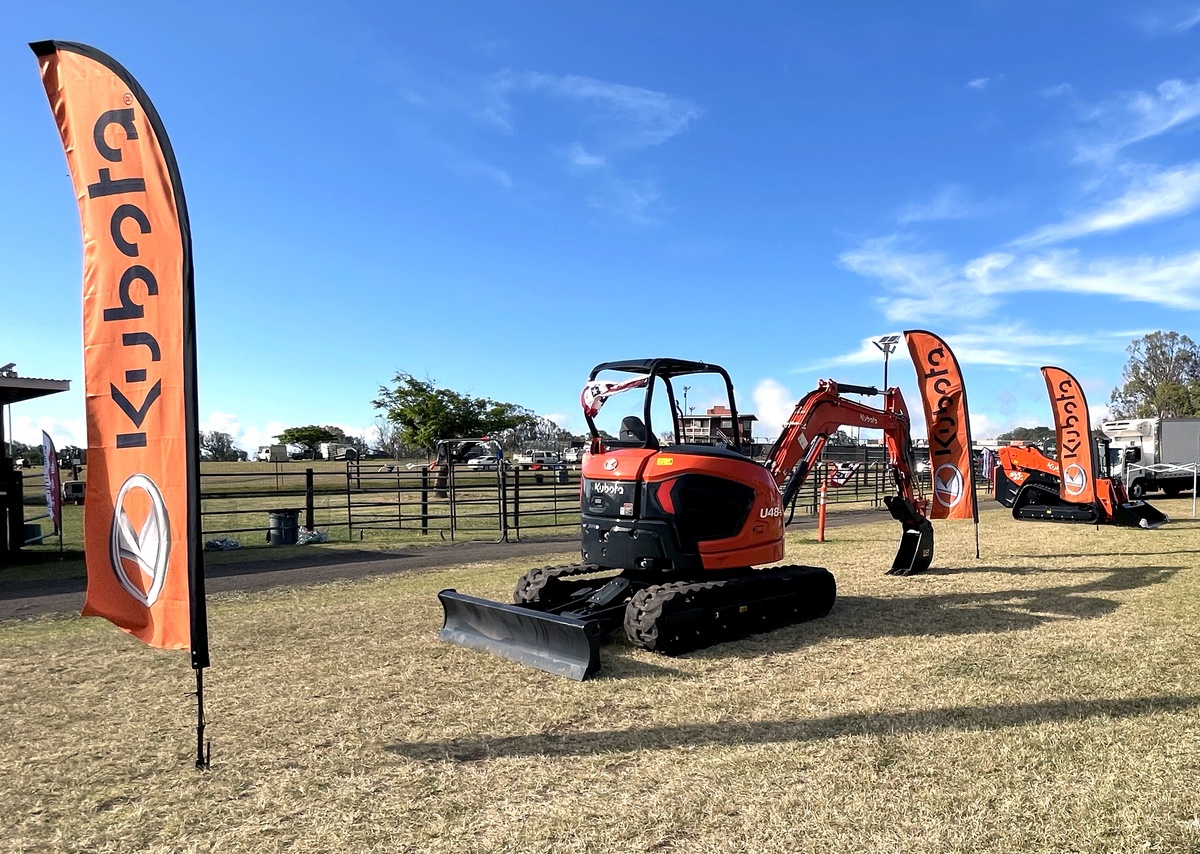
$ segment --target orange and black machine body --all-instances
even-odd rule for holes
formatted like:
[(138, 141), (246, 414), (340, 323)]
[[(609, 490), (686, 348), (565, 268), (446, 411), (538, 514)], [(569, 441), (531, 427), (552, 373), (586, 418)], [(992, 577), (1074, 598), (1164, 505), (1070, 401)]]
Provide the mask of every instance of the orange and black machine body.
[[(674, 386), (678, 379), (697, 374), (718, 375), (727, 393), (730, 424), (739, 425), (733, 384), (723, 367), (703, 362), (660, 358), (600, 363), (592, 371), (581, 400), (591, 439), (581, 470), (581, 564), (532, 569), (517, 581), (513, 604), (492, 602), (448, 590), (440, 592), (445, 618), (440, 639), (492, 653), (574, 679), (588, 678), (599, 670), (599, 638), (621, 624), (632, 644), (669, 655), (823, 616), (834, 604), (837, 584), (826, 569), (803, 566), (756, 567), (783, 559), (785, 508), (799, 490), (830, 433), (846, 422), (884, 429), (900, 493), (888, 505), (907, 533), (892, 571), (902, 575), (928, 567), (932, 554), (932, 530), (915, 495), (907, 415), (897, 389), (884, 393), (890, 409), (878, 410), (840, 398), (837, 385), (828, 381), (801, 402), (765, 465), (750, 459), (737, 428), (724, 444), (687, 444)], [(642, 417), (626, 416), (615, 439), (598, 430), (594, 418), (607, 395), (636, 388), (644, 390)], [(672, 423), (656, 430), (651, 418), (655, 394), (664, 394)], [(618, 383), (597, 380), (602, 372), (632, 376)], [(877, 390), (843, 385), (844, 392), (879, 394)]]
[(779, 561), (784, 556), (784, 524), (780, 491), (770, 472), (742, 452), (741, 438), (734, 429), (730, 446), (682, 444), (679, 411), (672, 405), (674, 442), (663, 448), (650, 425), (656, 380), (660, 380), (669, 400), (675, 400), (671, 380), (689, 373), (716, 373), (726, 382), (732, 424), (739, 424), (731, 379), (720, 366), (669, 359), (608, 362), (594, 368), (589, 382), (605, 371), (647, 374), (644, 419), (625, 417), (617, 441), (602, 439), (591, 415), (585, 413), (592, 439), (582, 467), (582, 555), (584, 562), (639, 573), (690, 573), (741, 568)]
[(994, 480), (994, 496), (998, 502), (1012, 509), (1013, 518), (1020, 520), (1069, 522), (1116, 525), (1126, 527), (1157, 528), (1169, 521), (1167, 516), (1147, 502), (1129, 499), (1123, 482), (1110, 476), (1107, 438), (1094, 438), (1095, 450), (1093, 457), (1100, 471), (1092, 473), (1096, 501), (1072, 501), (1063, 497), (1061, 468), (1058, 462), (1047, 457), (1035, 446), (1010, 446), (998, 448), (998, 460)]

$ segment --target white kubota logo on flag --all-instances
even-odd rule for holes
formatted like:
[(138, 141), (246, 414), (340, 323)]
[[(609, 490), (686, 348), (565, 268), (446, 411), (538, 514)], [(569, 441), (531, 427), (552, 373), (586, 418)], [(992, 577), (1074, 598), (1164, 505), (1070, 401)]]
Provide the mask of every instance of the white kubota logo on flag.
[[(129, 476), (118, 492), (111, 533), (111, 558), (114, 571), (123, 588), (133, 597), (146, 606), (152, 605), (157, 599), (166, 580), (171, 545), (169, 519), (163, 497), (157, 486), (148, 476), (139, 473)], [(135, 521), (127, 510), (127, 500), (135, 490), (144, 493), (149, 500), (149, 509), (141, 523), (140, 530), (134, 531)], [(129, 569), (132, 564), (145, 577), (144, 584), (139, 584), (130, 576)]]
[(933, 486), (936, 500), (944, 506), (953, 507), (961, 501), (965, 492), (963, 475), (956, 466), (947, 463), (939, 466), (935, 472)]
[(1066, 467), (1063, 473), (1065, 487), (1068, 494), (1075, 495), (1079, 495), (1084, 492), (1087, 484), (1087, 476), (1082, 467), (1077, 464), (1071, 464)]

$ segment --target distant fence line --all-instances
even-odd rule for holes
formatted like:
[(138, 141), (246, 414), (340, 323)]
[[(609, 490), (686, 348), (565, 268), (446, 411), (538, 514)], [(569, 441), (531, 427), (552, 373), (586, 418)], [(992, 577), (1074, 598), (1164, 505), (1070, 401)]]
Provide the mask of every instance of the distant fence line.
[[(311, 530), (345, 529), (349, 539), (362, 538), (370, 531), (405, 531), (448, 538), (490, 539), (499, 542), (519, 540), (523, 532), (576, 529), (580, 520), (580, 474), (578, 466), (527, 471), (513, 466), (486, 472), (467, 466), (432, 469), (427, 465), (349, 461), (343, 470), (295, 469), (286, 463), (277, 464), (274, 471), (201, 472), (201, 519), (204, 538), (255, 533), (267, 536), (270, 513), (294, 513), (298, 523)], [(813, 473), (795, 502), (796, 513), (817, 513), (821, 484), (827, 483), (827, 504), (864, 503), (877, 508), (883, 506), (883, 497), (894, 492), (893, 479), (880, 455), (863, 448), (827, 448), (824, 463)], [(38, 470), (24, 474), (27, 504), (42, 488), (42, 473)], [(830, 470), (841, 462), (845, 482), (829, 482)], [(917, 476), (928, 489), (928, 471)]]

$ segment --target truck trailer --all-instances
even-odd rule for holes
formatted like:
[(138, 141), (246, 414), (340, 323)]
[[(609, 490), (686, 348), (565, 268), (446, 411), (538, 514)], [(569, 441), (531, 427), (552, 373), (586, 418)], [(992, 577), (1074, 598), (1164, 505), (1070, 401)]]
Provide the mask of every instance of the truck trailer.
[(1192, 491), (1195, 480), (1195, 467), (1200, 467), (1200, 418), (1145, 418), (1103, 422), (1100, 426), (1101, 431), (1111, 440), (1109, 450), (1113, 477), (1124, 479), (1130, 499), (1138, 500), (1148, 492), (1161, 491), (1168, 497), (1174, 497), (1185, 491)]

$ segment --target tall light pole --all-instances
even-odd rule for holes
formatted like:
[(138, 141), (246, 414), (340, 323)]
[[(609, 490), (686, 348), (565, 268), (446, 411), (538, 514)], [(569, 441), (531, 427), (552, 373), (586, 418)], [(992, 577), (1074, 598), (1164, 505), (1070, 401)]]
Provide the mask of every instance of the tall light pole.
[(685, 385), (683, 388), (683, 399), (684, 405), (683, 409), (686, 414), (688, 412), (687, 397), (690, 387)]
[(884, 336), (873, 343), (884, 355), (884, 364), (883, 387), (885, 391), (888, 387), (888, 362), (891, 353), (895, 351), (900, 337), (899, 335), (894, 334)]

